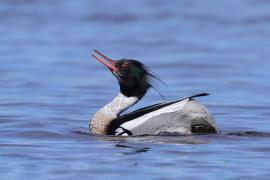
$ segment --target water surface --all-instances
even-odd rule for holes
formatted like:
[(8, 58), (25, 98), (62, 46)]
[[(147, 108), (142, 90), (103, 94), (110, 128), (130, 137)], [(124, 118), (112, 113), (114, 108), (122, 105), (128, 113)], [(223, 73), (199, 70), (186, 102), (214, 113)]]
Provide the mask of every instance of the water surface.
[[(143, 0), (124, 2), (119, 0), (111, 1), (107, 0), (79, 1), (66, 0), (52, 1), (27, 0), (23, 1), (11, 0), (2, 0), (0, 4), (0, 57), (1, 61), (0, 72), (0, 160), (1, 178), (6, 179), (31, 178), (40, 179), (108, 178), (185, 179), (269, 179), (270, 128), (269, 124), (270, 112), (269, 82), (270, 12), (270, 2), (263, 0), (241, 0), (235, 1), (193, 0), (183, 1)], [(222, 132), (216, 135), (180, 136), (147, 136), (122, 138), (89, 136), (88, 131), (88, 121), (93, 113), (113, 98), (118, 92), (117, 82), (108, 71), (90, 57), (90, 51), (96, 48), (116, 60), (124, 57), (137, 59), (143, 62), (167, 84), (157, 84), (167, 101), (207, 91), (211, 96), (198, 99), (208, 106)], [(151, 90), (144, 99), (130, 110), (163, 101), (159, 94)]]

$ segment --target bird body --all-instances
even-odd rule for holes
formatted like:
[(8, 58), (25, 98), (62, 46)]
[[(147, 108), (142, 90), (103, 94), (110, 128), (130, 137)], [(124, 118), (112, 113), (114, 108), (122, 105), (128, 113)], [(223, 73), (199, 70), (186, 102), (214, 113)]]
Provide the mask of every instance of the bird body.
[(205, 93), (199, 94), (175, 101), (161, 103), (142, 108), (130, 113), (121, 115), (124, 111), (135, 104), (145, 95), (148, 90), (152, 86), (149, 81), (149, 77), (155, 77), (149, 73), (143, 64), (136, 60), (124, 59), (118, 61), (114, 61), (108, 58), (96, 50), (94, 52), (102, 58), (100, 58), (93, 53), (92, 56), (106, 66), (116, 77), (120, 86), (120, 93), (109, 103), (94, 114), (89, 124), (90, 131), (92, 134), (125, 136), (134, 135), (145, 135), (168, 134), (177, 133), (181, 134), (204, 133), (217, 133), (218, 129), (212, 116), (205, 106), (194, 100), (194, 98), (209, 95)]

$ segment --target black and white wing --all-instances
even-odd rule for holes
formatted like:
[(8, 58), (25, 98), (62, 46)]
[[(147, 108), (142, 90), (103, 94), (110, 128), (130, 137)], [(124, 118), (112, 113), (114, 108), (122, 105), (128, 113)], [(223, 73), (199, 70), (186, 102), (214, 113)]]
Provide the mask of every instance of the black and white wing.
[(205, 96), (210, 95), (206, 93), (201, 93), (203, 94), (198, 94), (182, 99), (174, 101), (162, 103), (160, 103), (146, 107), (139, 109), (128, 114), (123, 115), (113, 120), (109, 125), (107, 130), (107, 134), (110, 135), (115, 135), (128, 136), (133, 134), (130, 130), (146, 121), (148, 119), (159, 115), (163, 113), (178, 111), (182, 109), (185, 105), (187, 102), (196, 97)]

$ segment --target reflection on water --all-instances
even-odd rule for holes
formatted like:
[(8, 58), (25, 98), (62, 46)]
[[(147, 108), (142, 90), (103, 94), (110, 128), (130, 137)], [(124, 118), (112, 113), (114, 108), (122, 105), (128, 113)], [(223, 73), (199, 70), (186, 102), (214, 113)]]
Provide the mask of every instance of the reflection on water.
[(227, 135), (234, 136), (238, 136), (253, 137), (270, 137), (270, 133), (268, 132), (261, 132), (251, 131), (248, 131), (244, 132), (233, 132), (227, 133)]
[(234, 138), (239, 137), (250, 138), (251, 140), (254, 138), (261, 138), (265, 137), (266, 138), (270, 137), (270, 132), (254, 131), (237, 131), (223, 132), (215, 134), (204, 134), (184, 135), (178, 134), (158, 135), (150, 135), (128, 136), (129, 137), (121, 136), (112, 136), (96, 135), (92, 135), (88, 132), (80, 131), (81, 130), (72, 131), (72, 134), (73, 133), (87, 137), (91, 136), (93, 138), (99, 141), (109, 141), (117, 143), (116, 146), (119, 147), (129, 148), (129, 146), (121, 145), (124, 143), (140, 143), (145, 144), (143, 143), (158, 144), (206, 144), (217, 139), (230, 140), (233, 136)]
[[(0, 4), (1, 36), (0, 47), (1, 64), (0, 69), (0, 166), (2, 179), (28, 179), (32, 177), (43, 179), (89, 179), (98, 177), (109, 178), (167, 179), (214, 179), (218, 177), (225, 179), (267, 179), (269, 175), (269, 139), (270, 127), (269, 69), (270, 25), (269, 27), (270, 5), (269, 1), (258, 0), (218, 1), (208, 0), (204, 1), (194, 0), (184, 1), (142, 0), (125, 2), (118, 0), (89, 1), (85, 0), (74, 1), (70, 0), (48, 1), (27, 0), (29, 1), (3, 0)], [(214, 135), (113, 137), (107, 136), (90, 136), (88, 129), (88, 122), (92, 114), (114, 97), (118, 90), (116, 80), (100, 64), (90, 59), (90, 51), (97, 49), (116, 59), (125, 57), (141, 60), (159, 77), (167, 84), (158, 86), (167, 100), (185, 97), (196, 93), (207, 92), (212, 95), (200, 99), (213, 114), (222, 133)], [(151, 91), (143, 100), (130, 110), (163, 101), (157, 92)]]
[(124, 152), (121, 154), (126, 155), (131, 155), (143, 153), (147, 152), (151, 149), (149, 147), (145, 147), (141, 148), (127, 145), (121, 144), (116, 144), (116, 147), (119, 148), (125, 148), (131, 150), (127, 152)]

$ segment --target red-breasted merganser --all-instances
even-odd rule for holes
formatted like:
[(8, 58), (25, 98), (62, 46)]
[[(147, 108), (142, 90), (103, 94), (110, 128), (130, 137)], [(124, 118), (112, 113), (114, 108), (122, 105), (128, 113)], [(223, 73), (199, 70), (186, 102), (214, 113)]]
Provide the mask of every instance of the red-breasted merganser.
[(113, 100), (94, 114), (89, 124), (91, 134), (127, 136), (132, 135), (151, 135), (177, 133), (181, 134), (204, 133), (216, 133), (219, 131), (212, 116), (206, 107), (193, 100), (196, 97), (209, 95), (206, 93), (199, 94), (178, 100), (168, 102), (160, 103), (139, 109), (133, 112), (127, 114), (121, 115), (123, 112), (143, 98), (143, 97), (152, 86), (149, 78), (154, 77), (141, 62), (137, 61), (138, 60), (126, 59), (114, 60), (110, 59), (95, 49), (92, 56), (98, 61), (107, 67), (117, 79), (120, 87), (120, 92)]

